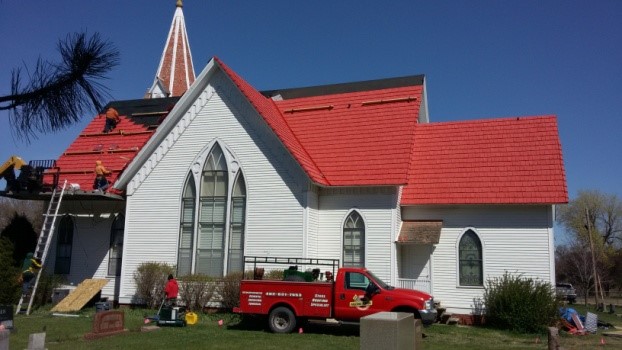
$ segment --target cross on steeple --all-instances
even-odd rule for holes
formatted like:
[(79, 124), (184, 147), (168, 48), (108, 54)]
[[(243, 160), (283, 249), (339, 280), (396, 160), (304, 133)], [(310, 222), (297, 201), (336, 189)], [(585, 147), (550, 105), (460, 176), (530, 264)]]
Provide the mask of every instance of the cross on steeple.
[(176, 9), (159, 65), (154, 82), (147, 92), (144, 98), (152, 98), (180, 96), (186, 91), (195, 80), (195, 76), (190, 48), (182, 9), (183, 5), (182, 0), (176, 0)]

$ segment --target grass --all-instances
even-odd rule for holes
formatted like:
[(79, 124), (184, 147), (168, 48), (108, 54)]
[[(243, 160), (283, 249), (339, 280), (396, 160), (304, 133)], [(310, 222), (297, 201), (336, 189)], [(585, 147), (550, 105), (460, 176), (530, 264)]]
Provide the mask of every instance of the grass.
[[(16, 331), (10, 335), (10, 349), (27, 349), (29, 334), (46, 331), (46, 347), (51, 350), (58, 349), (128, 349), (132, 348), (153, 349), (183, 349), (194, 348), (227, 349), (359, 349), (359, 327), (350, 325), (341, 326), (310, 323), (304, 326), (303, 334), (273, 334), (266, 331), (264, 319), (243, 320), (237, 315), (227, 313), (199, 315), (199, 321), (196, 325), (185, 327), (162, 327), (159, 331), (147, 332), (140, 332), (145, 315), (153, 315), (155, 310), (131, 309), (124, 309), (126, 333), (90, 341), (84, 339), (84, 334), (91, 332), (94, 310), (85, 310), (79, 313), (80, 317), (63, 317), (51, 316), (48, 310), (36, 310), (31, 316), (16, 315), (14, 321)], [(513, 349), (547, 349), (547, 334), (522, 335), (480, 327), (447, 326), (439, 324), (424, 328), (425, 337), (423, 343), (425, 350), (456, 349), (474, 350)], [(561, 332), (561, 345), (566, 349), (590, 349), (598, 347), (602, 336), (600, 332), (594, 335), (574, 336)], [(599, 319), (615, 324), (622, 329), (622, 320), (616, 316), (598, 312)], [(622, 338), (605, 337), (607, 348), (622, 348)], [(577, 306), (576, 310), (583, 314), (587, 311)], [(221, 328), (218, 324), (220, 319), (225, 323)]]

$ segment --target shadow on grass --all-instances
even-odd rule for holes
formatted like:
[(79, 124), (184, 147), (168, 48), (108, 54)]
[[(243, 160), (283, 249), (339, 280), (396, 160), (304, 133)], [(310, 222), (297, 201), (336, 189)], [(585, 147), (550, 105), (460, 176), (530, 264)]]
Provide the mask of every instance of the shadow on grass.
[[(293, 332), (298, 332), (301, 327), (304, 333), (315, 334), (322, 334), (336, 336), (359, 336), (359, 324), (337, 324), (314, 320), (314, 321), (299, 322)], [(229, 325), (228, 324), (227, 329), (236, 330), (256, 331), (269, 332), (267, 317), (249, 316), (244, 316), (238, 323)]]

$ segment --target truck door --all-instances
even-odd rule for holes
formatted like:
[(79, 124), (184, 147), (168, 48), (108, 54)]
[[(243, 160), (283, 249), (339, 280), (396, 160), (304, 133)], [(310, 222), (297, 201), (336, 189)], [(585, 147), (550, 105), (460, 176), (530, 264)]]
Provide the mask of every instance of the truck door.
[(381, 311), (387, 311), (382, 299), (377, 294), (370, 299), (366, 295), (366, 290), (369, 284), (373, 283), (365, 274), (358, 272), (345, 272), (343, 278), (339, 283), (341, 284), (335, 288), (336, 295), (335, 298), (335, 319), (357, 321), (361, 317)]

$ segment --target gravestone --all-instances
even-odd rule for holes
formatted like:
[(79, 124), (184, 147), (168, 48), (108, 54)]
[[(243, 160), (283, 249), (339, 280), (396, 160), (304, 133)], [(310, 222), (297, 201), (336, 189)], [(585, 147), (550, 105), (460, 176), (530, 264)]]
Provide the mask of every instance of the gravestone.
[(0, 305), (0, 325), (4, 326), (5, 329), (12, 329), (13, 327), (13, 306), (11, 305)]
[(28, 346), (27, 350), (45, 350), (45, 343), (46, 333), (44, 332), (42, 333), (34, 333), (29, 335), (29, 339)]
[(124, 312), (120, 311), (104, 311), (96, 313), (93, 322), (93, 328), (92, 332), (85, 334), (85, 339), (90, 340), (121, 333), (129, 331), (124, 328)]
[(9, 340), (10, 332), (7, 330), (0, 330), (0, 350), (9, 350)]
[(398, 350), (406, 349), (410, 350), (415, 349), (415, 327), (414, 318), (412, 313), (392, 312), (381, 312), (360, 318), (360, 350), (376, 350), (380, 349), (387, 350)]

